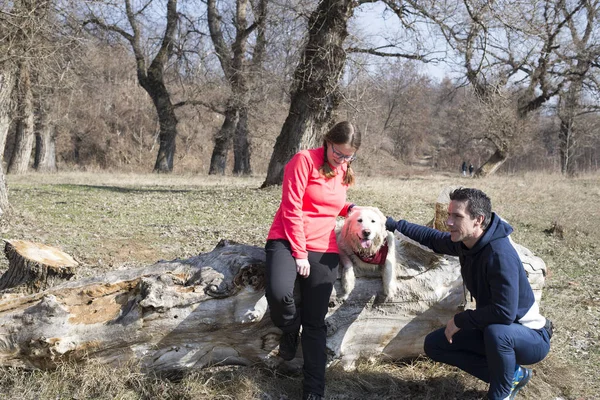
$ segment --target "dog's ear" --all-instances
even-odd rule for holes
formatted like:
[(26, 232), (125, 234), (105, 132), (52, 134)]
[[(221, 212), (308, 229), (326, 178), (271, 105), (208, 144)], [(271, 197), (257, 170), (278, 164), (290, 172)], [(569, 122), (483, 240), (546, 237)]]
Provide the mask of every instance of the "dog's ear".
[(386, 217), (379, 209), (375, 207), (375, 210), (379, 218), (381, 227), (382, 227), (382, 232), (386, 232)]
[(341, 228), (341, 232), (343, 237), (346, 237), (350, 228), (350, 215), (349, 213), (345, 219), (344, 218), (344, 223), (342, 227)]

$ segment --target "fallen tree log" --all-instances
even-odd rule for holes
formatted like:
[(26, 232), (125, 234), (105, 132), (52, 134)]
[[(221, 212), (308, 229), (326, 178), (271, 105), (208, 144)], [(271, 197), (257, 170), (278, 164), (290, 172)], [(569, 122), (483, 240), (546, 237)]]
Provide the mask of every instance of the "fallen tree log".
[[(0, 366), (49, 369), (67, 360), (80, 362), (88, 360), (118, 364), (137, 362), (145, 369), (168, 374), (220, 364), (252, 364), (261, 361), (272, 367), (284, 362), (276, 355), (280, 331), (270, 322), (264, 297), (264, 248), (222, 241), (210, 252), (184, 260), (163, 261), (144, 268), (114, 271), (102, 276), (70, 281), (41, 292), (18, 297), (8, 296), (0, 299)], [(406, 242), (403, 246), (405, 256), (397, 273), (399, 294), (389, 301), (377, 303), (377, 293), (381, 291), (380, 273), (357, 275), (355, 288), (346, 302), (337, 302), (334, 292), (327, 318), (329, 355), (331, 363), (341, 363), (349, 367), (360, 357), (384, 357), (399, 359), (421, 355), (423, 338), (431, 330), (443, 325), (464, 303), (465, 298), (457, 258), (434, 255)], [(301, 365), (301, 351), (289, 365)]]

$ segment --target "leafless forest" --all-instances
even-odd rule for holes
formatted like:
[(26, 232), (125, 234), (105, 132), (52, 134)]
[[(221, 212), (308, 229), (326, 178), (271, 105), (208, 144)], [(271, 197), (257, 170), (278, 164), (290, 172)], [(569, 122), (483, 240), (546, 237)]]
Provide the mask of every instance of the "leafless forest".
[[(598, 0), (489, 1), (339, 0), (85, 0), (0, 0), (0, 145), (3, 149), (5, 173), (18, 174), (31, 170), (49, 171), (73, 169), (232, 175), (266, 174), (265, 186), (279, 182), (282, 166), (297, 149), (318, 144), (320, 135), (333, 121), (351, 119), (364, 133), (361, 161), (369, 173), (393, 173), (410, 167), (457, 172), (462, 161), (474, 164), (476, 177), (500, 171), (514, 172), (540, 170), (572, 176), (597, 170), (600, 156), (599, 82), (600, 30)], [(441, 78), (425, 73), (425, 66), (436, 66), (447, 75)]]

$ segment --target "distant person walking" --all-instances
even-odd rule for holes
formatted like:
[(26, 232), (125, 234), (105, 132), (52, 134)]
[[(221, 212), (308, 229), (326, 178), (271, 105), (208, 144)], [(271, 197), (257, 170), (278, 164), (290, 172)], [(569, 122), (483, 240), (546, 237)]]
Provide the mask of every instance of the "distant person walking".
[(469, 164), (469, 167), (468, 168), (470, 177), (473, 177), (474, 169), (474, 168), (473, 164)]
[(462, 175), (465, 176), (466, 176), (467, 170), (467, 165), (466, 161), (463, 161), (462, 165), (461, 166)]

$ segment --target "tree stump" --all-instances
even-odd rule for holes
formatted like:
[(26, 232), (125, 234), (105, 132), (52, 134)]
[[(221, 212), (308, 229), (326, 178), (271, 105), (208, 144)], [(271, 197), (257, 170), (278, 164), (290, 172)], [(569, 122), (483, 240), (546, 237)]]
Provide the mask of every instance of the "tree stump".
[(78, 263), (69, 255), (56, 248), (42, 244), (19, 240), (4, 240), (5, 244), (5, 254), (9, 262), (9, 268), (0, 278), (0, 290), (4, 290), (20, 286), (25, 285), (29, 292), (39, 292), (73, 277)]

